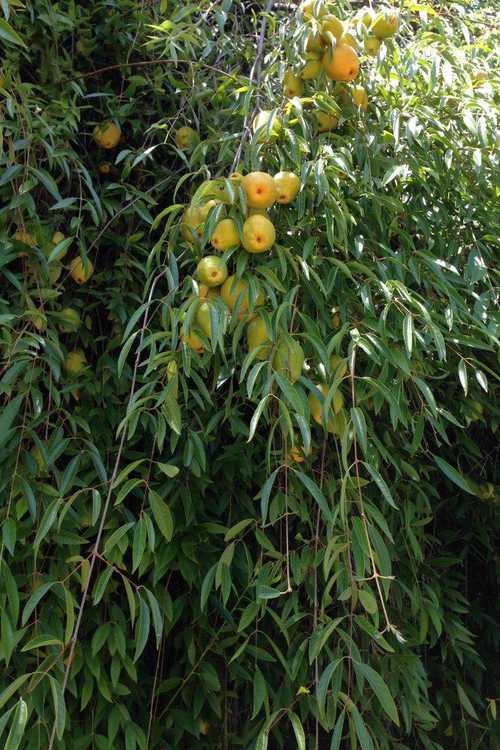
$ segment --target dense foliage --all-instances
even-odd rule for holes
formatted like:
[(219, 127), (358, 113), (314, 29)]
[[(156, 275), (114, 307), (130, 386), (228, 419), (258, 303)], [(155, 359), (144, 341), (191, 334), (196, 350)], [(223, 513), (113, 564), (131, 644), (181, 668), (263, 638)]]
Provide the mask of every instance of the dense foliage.
[[(391, 749), (500, 748), (498, 651), (499, 431), (497, 102), (495, 3), (400, 2), (398, 33), (365, 55), (377, 15), (364, 24), (359, 4), (340, 0), (331, 6), (225, 0), (190, 2), (2, 0), (0, 102), (1, 151), (0, 190), (0, 405), (0, 739), (7, 750), (58, 748), (109, 750), (208, 748)], [(227, 306), (228, 293), (205, 300), (208, 317), (200, 317), (199, 260), (216, 252), (209, 244), (218, 221), (232, 217), (240, 233), (250, 210), (238, 173), (294, 171), (302, 183), (295, 201), (268, 210), (277, 238), (270, 252), (254, 254), (232, 246), (220, 256), (249, 292)], [(362, 64), (355, 83), (334, 83), (322, 72), (300, 83), (326, 9), (346, 22)], [(215, 199), (196, 236), (186, 225), (186, 207), (198, 209)], [(247, 346), (249, 324), (261, 324), (260, 347)], [(369, 106), (357, 106), (352, 91), (362, 84)], [(322, 43), (335, 48), (335, 35), (329, 32)]]

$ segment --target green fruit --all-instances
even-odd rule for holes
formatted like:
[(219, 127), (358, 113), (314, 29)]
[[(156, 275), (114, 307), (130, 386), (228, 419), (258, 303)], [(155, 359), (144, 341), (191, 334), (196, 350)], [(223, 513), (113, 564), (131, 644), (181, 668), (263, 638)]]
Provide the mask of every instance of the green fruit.
[(228, 271), (226, 263), (220, 258), (216, 256), (210, 255), (205, 257), (198, 263), (197, 270), (197, 276), (200, 282), (209, 287), (218, 287), (224, 283), (228, 276)]
[(65, 333), (75, 332), (79, 329), (81, 324), (81, 320), (80, 315), (78, 311), (72, 308), (64, 308), (61, 312), (61, 321), (59, 325), (61, 331)]
[(264, 360), (268, 358), (272, 344), (269, 338), (266, 325), (264, 321), (261, 317), (257, 317), (248, 324), (246, 336), (248, 351), (250, 352), (259, 347), (259, 350), (256, 355), (256, 359)]
[(273, 359), (273, 367), (276, 372), (287, 378), (293, 383), (297, 381), (301, 374), (304, 361), (304, 353), (302, 348), (298, 342), (290, 337), (283, 340), (279, 344)]
[(196, 315), (196, 321), (199, 326), (208, 338), (211, 338), (212, 327), (211, 326), (211, 314), (210, 316), (211, 305), (207, 302), (202, 302), (199, 306)]

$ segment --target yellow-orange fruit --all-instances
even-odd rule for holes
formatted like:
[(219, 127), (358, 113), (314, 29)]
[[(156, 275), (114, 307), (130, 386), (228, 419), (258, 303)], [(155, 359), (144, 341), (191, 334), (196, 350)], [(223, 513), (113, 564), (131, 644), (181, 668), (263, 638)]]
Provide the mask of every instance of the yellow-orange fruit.
[(375, 21), (371, 30), (376, 37), (380, 39), (386, 39), (395, 35), (399, 27), (399, 18), (397, 14), (393, 12), (387, 11), (381, 14)]
[(338, 123), (338, 117), (327, 113), (320, 110), (315, 110), (313, 114), (317, 121), (318, 125), (318, 132), (325, 132), (333, 130), (337, 127)]
[[(340, 426), (340, 420), (337, 419), (337, 415), (341, 412), (343, 405), (343, 401), (342, 394), (337, 390), (334, 395), (331, 406), (333, 412), (328, 417), (326, 428), (329, 433), (338, 433)], [(313, 393), (309, 393), (308, 398), (309, 406), (311, 414), (315, 422), (323, 426), (322, 411), (322, 404), (317, 396)], [(328, 393), (329, 388), (327, 384), (323, 383), (316, 386), (325, 398)]]
[(217, 287), (223, 284), (227, 278), (228, 274), (227, 266), (223, 260), (216, 256), (210, 255), (205, 257), (198, 263), (197, 270), (197, 276), (201, 283), (209, 287)]
[(117, 123), (111, 120), (107, 120), (102, 123), (95, 126), (93, 134), (95, 142), (101, 147), (108, 150), (116, 147), (120, 141), (121, 135), (121, 128)]
[(337, 40), (341, 38), (343, 34), (344, 30), (344, 25), (342, 21), (332, 14), (328, 14), (323, 17), (321, 27), (321, 33), (324, 34), (328, 32), (332, 34)]
[[(227, 278), (221, 289), (221, 298), (232, 311), (239, 302), (238, 315), (240, 319), (246, 319), (250, 303), (249, 288), (247, 282), (243, 280), (237, 280), (233, 274)], [(258, 294), (254, 302), (254, 308), (264, 303), (264, 295)]]
[(211, 243), (214, 248), (220, 252), (224, 252), (230, 248), (240, 246), (240, 239), (237, 226), (234, 220), (230, 218), (227, 218), (220, 221), (216, 226), (213, 234), (211, 238)]
[(198, 141), (198, 135), (195, 130), (188, 126), (184, 126), (176, 130), (175, 135), (175, 142), (179, 149), (184, 150), (190, 149), (194, 147)]
[(191, 349), (197, 353), (202, 353), (204, 350), (204, 346), (202, 340), (195, 332), (191, 332), (188, 336), (184, 331), (181, 331), (181, 340)]
[(381, 45), (381, 40), (374, 36), (368, 36), (365, 40), (365, 51), (367, 55), (373, 56), (377, 55)]
[(63, 364), (64, 368), (69, 374), (74, 375), (78, 374), (86, 367), (87, 363), (86, 356), (82, 350), (79, 349), (69, 352), (65, 359)]
[(80, 285), (86, 282), (92, 276), (94, 269), (92, 262), (87, 258), (76, 257), (71, 261), (69, 269), (70, 275), (76, 283)]
[(321, 59), (319, 55), (309, 55), (306, 63), (302, 69), (300, 75), (303, 80), (312, 80), (318, 78), (321, 73), (322, 69), (322, 64)]
[(323, 58), (323, 65), (327, 76), (333, 80), (349, 82), (355, 79), (359, 72), (359, 59), (355, 50), (347, 44), (338, 44), (332, 49), (327, 51)]
[(358, 86), (353, 89), (352, 94), (352, 98), (355, 106), (365, 111), (367, 110), (368, 106), (368, 96), (366, 90), (362, 86)]
[(287, 70), (284, 76), (283, 83), (283, 91), (285, 95), (289, 98), (297, 97), (302, 95), (304, 89), (304, 85), (302, 79), (296, 74), (291, 70)]
[(259, 316), (258, 316), (248, 324), (246, 335), (248, 351), (250, 352), (259, 347), (259, 350), (256, 355), (257, 359), (263, 360), (267, 359), (272, 347), (272, 343), (269, 338), (266, 325), (263, 319)]
[(298, 193), (300, 188), (300, 178), (294, 173), (285, 171), (281, 171), (274, 176), (274, 180), (277, 194), (276, 201), (281, 204), (286, 204), (292, 202)]
[(246, 175), (241, 182), (245, 194), (248, 207), (253, 208), (267, 208), (273, 205), (276, 199), (276, 187), (273, 179), (269, 174), (259, 171), (255, 171)]
[(243, 226), (243, 238), (242, 242), (244, 249), (251, 253), (261, 253), (270, 249), (274, 243), (276, 238), (276, 233), (273, 223), (267, 217), (256, 214), (248, 217)]

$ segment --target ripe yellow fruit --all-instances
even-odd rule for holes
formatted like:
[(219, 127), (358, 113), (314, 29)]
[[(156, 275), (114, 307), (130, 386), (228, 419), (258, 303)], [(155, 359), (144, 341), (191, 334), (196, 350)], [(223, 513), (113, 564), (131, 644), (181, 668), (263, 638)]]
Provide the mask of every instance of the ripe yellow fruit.
[(329, 32), (334, 36), (336, 40), (339, 40), (342, 36), (344, 32), (344, 25), (342, 21), (332, 14), (328, 14), (323, 17), (321, 27), (321, 32), (323, 35)]
[(297, 463), (301, 463), (305, 461), (305, 457), (302, 446), (297, 446), (294, 448), (292, 448), (289, 454), (289, 458), (292, 462)]
[(199, 307), (196, 314), (196, 321), (199, 326), (208, 338), (210, 338), (212, 329), (211, 324), (211, 318), (210, 313), (211, 305), (207, 302), (202, 302)]
[(261, 317), (257, 317), (249, 323), (247, 328), (246, 335), (248, 351), (251, 352), (259, 347), (259, 351), (255, 354), (257, 359), (263, 360), (267, 359), (272, 347), (272, 343), (268, 335), (267, 328), (264, 321)]
[(199, 284), (199, 290), (198, 295), (200, 299), (213, 299), (219, 295), (219, 289), (215, 287), (211, 288), (204, 284)]
[(276, 187), (277, 196), (276, 201), (281, 204), (286, 204), (292, 202), (298, 193), (300, 188), (300, 179), (295, 173), (283, 171), (276, 174), (273, 179)]
[(352, 94), (352, 98), (355, 105), (362, 110), (366, 111), (368, 107), (368, 96), (366, 91), (363, 86), (358, 86), (353, 89)]
[(340, 43), (346, 44), (354, 49), (357, 49), (357, 43), (355, 38), (352, 34), (348, 33), (347, 33), (342, 36)]
[(296, 340), (288, 337), (280, 342), (273, 359), (273, 366), (274, 370), (294, 383), (298, 380), (301, 374), (304, 361), (304, 353), (302, 348)]
[[(57, 231), (52, 234), (51, 243), (44, 248), (46, 256), (50, 255), (55, 246), (62, 242), (66, 239), (65, 235), (61, 231)], [(66, 248), (59, 252), (57, 256), (57, 260), (60, 260), (65, 257), (69, 249), (69, 244)]]
[(338, 355), (332, 355), (330, 359), (330, 365), (332, 369), (334, 376), (338, 376), (342, 378), (346, 375), (347, 371), (347, 361)]
[(72, 308), (64, 308), (60, 314), (62, 319), (59, 325), (61, 332), (67, 333), (74, 332), (78, 330), (81, 324), (81, 319), (80, 315), (78, 311)]
[(367, 55), (373, 56), (377, 55), (381, 45), (381, 40), (374, 36), (368, 36), (365, 41), (365, 51)]
[(106, 120), (94, 128), (93, 136), (96, 143), (101, 147), (108, 150), (116, 147), (120, 141), (121, 135), (121, 128), (117, 123), (111, 120)]
[(179, 149), (184, 150), (192, 149), (198, 141), (198, 135), (195, 130), (188, 126), (184, 126), (176, 130), (175, 135), (175, 142)]
[(106, 175), (110, 173), (112, 165), (108, 162), (103, 162), (99, 165), (98, 169), (100, 173)]
[(243, 246), (247, 252), (254, 253), (261, 253), (270, 249), (274, 243), (276, 238), (276, 234), (274, 224), (267, 217), (257, 214), (248, 217), (243, 226), (243, 238), (242, 242)]
[(373, 20), (373, 11), (367, 7), (363, 7), (359, 13), (359, 18), (366, 28), (370, 27)]
[(29, 246), (29, 247), (33, 247), (37, 244), (36, 240), (30, 232), (21, 229), (17, 229), (14, 234), (13, 237), (15, 240)]
[(325, 132), (333, 130), (337, 127), (338, 123), (338, 117), (332, 115), (327, 113), (320, 110), (315, 110), (313, 113), (317, 121), (318, 125), (318, 132)]
[(69, 269), (70, 269), (70, 275), (76, 283), (80, 285), (86, 282), (92, 276), (94, 269), (92, 262), (87, 258), (76, 257), (71, 261)]
[(359, 59), (355, 50), (347, 44), (338, 44), (332, 49), (327, 51), (323, 58), (323, 66), (328, 77), (336, 81), (343, 81), (347, 82), (355, 79), (359, 72)]
[(64, 361), (63, 365), (65, 370), (71, 375), (77, 375), (87, 366), (87, 362), (85, 354), (82, 350), (80, 349), (69, 352)]
[(270, 124), (273, 112), (269, 110), (260, 110), (253, 119), (252, 124), (252, 132), (256, 133), (257, 130), (262, 129), (257, 138), (257, 143), (264, 143), (277, 138), (281, 132), (282, 124), (278, 116), (275, 116), (272, 122), (272, 127)]
[(291, 70), (287, 70), (284, 76), (283, 83), (283, 91), (286, 97), (291, 98), (301, 96), (303, 92), (304, 88), (303, 82), (301, 78)]
[(242, 179), (241, 184), (245, 193), (248, 208), (267, 208), (273, 205), (276, 199), (276, 187), (273, 179), (269, 174), (259, 171), (255, 171), (248, 174)]
[[(300, 8), (304, 17), (304, 19), (309, 20), (314, 16), (315, 17), (320, 18), (325, 15), (326, 11), (321, 0), (318, 3), (318, 0), (304, 0)], [(315, 6), (317, 9), (316, 14), (314, 14)]]
[(385, 11), (375, 19), (375, 21), (371, 30), (374, 35), (379, 39), (386, 39), (395, 35), (399, 27), (399, 18), (397, 14), (389, 11)]
[[(243, 280), (237, 280), (233, 274), (227, 278), (221, 289), (221, 298), (232, 311), (238, 304), (238, 315), (239, 319), (246, 319), (249, 308), (250, 302), (249, 288), (247, 282)], [(254, 302), (254, 308), (263, 304), (264, 300), (263, 294), (258, 294)]]
[[(343, 405), (343, 399), (341, 394), (337, 389), (332, 401), (333, 412), (328, 417), (326, 428), (328, 432), (338, 434), (341, 429), (341, 421), (338, 416), (342, 409)], [(315, 422), (321, 425), (323, 424), (322, 415), (322, 404), (317, 396), (313, 393), (309, 393), (308, 397), (308, 401), (311, 414)], [(316, 386), (325, 398), (328, 393), (329, 388), (327, 384), (323, 383)]]
[(238, 247), (240, 244), (240, 239), (237, 226), (234, 220), (230, 218), (227, 218), (220, 221), (216, 226), (213, 234), (211, 238), (211, 243), (214, 248), (220, 252), (223, 252), (233, 247)]
[(318, 78), (321, 73), (322, 69), (322, 65), (320, 55), (309, 55), (306, 63), (302, 69), (300, 75), (303, 80), (312, 80)]
[(217, 287), (223, 284), (228, 275), (228, 271), (226, 263), (220, 258), (216, 256), (210, 255), (204, 257), (198, 264), (196, 271), (199, 281), (209, 287)]
[(198, 725), (199, 731), (201, 735), (208, 735), (210, 726), (208, 722), (200, 719)]
[(182, 237), (192, 245), (194, 239), (203, 237), (204, 223), (211, 208), (217, 205), (217, 200), (211, 200), (206, 203), (198, 206), (189, 205), (186, 209), (182, 217), (180, 225), (180, 232)]
[(182, 329), (181, 334), (181, 340), (191, 349), (197, 353), (202, 353), (204, 350), (204, 346), (202, 340), (195, 332), (191, 332), (188, 336)]

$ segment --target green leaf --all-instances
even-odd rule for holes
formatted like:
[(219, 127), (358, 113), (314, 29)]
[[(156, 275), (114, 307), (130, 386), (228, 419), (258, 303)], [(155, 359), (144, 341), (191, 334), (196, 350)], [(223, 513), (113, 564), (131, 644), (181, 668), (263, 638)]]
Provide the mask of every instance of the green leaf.
[(21, 653), (34, 649), (35, 649), (50, 645), (58, 645), (62, 646), (63, 644), (61, 640), (51, 635), (45, 634), (40, 634), (32, 639), (21, 649)]
[(137, 662), (143, 651), (148, 640), (150, 628), (150, 610), (147, 604), (142, 597), (139, 596), (139, 615), (137, 621), (135, 635), (136, 647), (133, 662)]
[(157, 462), (157, 465), (160, 469), (167, 477), (172, 478), (176, 477), (179, 473), (180, 469), (176, 466), (169, 464)]
[(61, 686), (57, 680), (50, 676), (49, 675), (49, 680), (53, 699), (55, 720), (56, 733), (57, 739), (62, 739), (64, 732), (66, 717), (66, 710), (63, 692)]
[(249, 437), (247, 441), (248, 443), (252, 441), (261, 415), (266, 405), (270, 395), (268, 394), (262, 398), (257, 407), (252, 417), (250, 424)]
[(343, 730), (345, 719), (345, 708), (340, 714), (335, 725), (334, 731), (332, 735), (332, 740), (330, 746), (330, 750), (339, 750), (342, 738)]
[(7, 702), (27, 680), (31, 677), (32, 673), (31, 672), (25, 674), (18, 677), (7, 687), (0, 694), (0, 710)]
[(376, 599), (372, 592), (367, 589), (361, 589), (358, 593), (359, 599), (362, 605), (366, 611), (370, 614), (374, 614), (378, 611), (377, 603)]
[(339, 665), (342, 661), (342, 657), (339, 657), (328, 665), (324, 670), (318, 683), (316, 694), (320, 716), (324, 716), (326, 698), (327, 692), (333, 675)]
[(32, 613), (38, 604), (45, 595), (53, 586), (57, 582), (52, 581), (47, 583), (43, 584), (31, 595), (26, 604), (23, 611), (21, 622), (23, 626), (27, 623)]
[(268, 478), (264, 484), (260, 491), (261, 505), (261, 511), (262, 523), (265, 524), (267, 517), (270, 494), (276, 477), (280, 469), (279, 466)]
[(129, 530), (131, 528), (134, 526), (134, 522), (128, 522), (117, 529), (112, 533), (105, 543), (103, 551), (105, 557), (112, 549)]
[(10, 730), (3, 750), (18, 750), (23, 737), (28, 715), (27, 703), (22, 699), (20, 699), (15, 709)]
[(397, 709), (393, 698), (386, 684), (380, 675), (373, 668), (366, 664), (354, 662), (355, 671), (365, 677), (387, 715), (398, 727), (399, 725), (399, 718)]
[(409, 357), (411, 358), (412, 351), (413, 347), (414, 334), (413, 317), (411, 313), (408, 313), (405, 317), (403, 321), (403, 336), (405, 344), (406, 349)]
[(292, 469), (309, 493), (313, 496), (322, 512), (325, 520), (330, 521), (332, 517), (332, 514), (325, 497), (320, 489), (314, 481), (308, 476), (302, 472), (296, 469)]
[(468, 697), (461, 685), (458, 682), (456, 683), (458, 696), (461, 704), (465, 710), (471, 717), (477, 721), (479, 721), (477, 714)]
[(365, 419), (363, 411), (358, 407), (353, 407), (351, 410), (351, 417), (355, 430), (356, 436), (366, 457), (367, 451), (367, 428)]
[(0, 18), (0, 38), (6, 41), (17, 45), (26, 48), (26, 45), (21, 36), (4, 20)]
[(289, 712), (289, 716), (294, 732), (297, 743), (298, 750), (306, 750), (306, 745), (305, 734), (303, 726), (298, 715), (293, 712)]
[(215, 577), (218, 565), (216, 562), (209, 570), (205, 576), (201, 588), (201, 602), (200, 606), (202, 611), (204, 610), (210, 593), (213, 587)]
[(467, 493), (474, 495), (476, 494), (474, 487), (468, 480), (445, 460), (438, 456), (434, 455), (434, 460), (443, 473), (455, 484)]
[(256, 666), (253, 682), (253, 709), (251, 718), (254, 719), (257, 715), (267, 697), (267, 686), (263, 675), (260, 669)]
[(417, 377), (414, 377), (413, 380), (423, 395), (427, 402), (433, 416), (436, 417), (438, 416), (436, 402), (433, 394), (430, 388), (424, 381)]
[(248, 518), (242, 520), (229, 529), (224, 538), (225, 541), (227, 542), (236, 537), (245, 529), (256, 521), (252, 518)]
[(363, 465), (364, 465), (381, 492), (385, 499), (394, 509), (399, 510), (393, 499), (389, 488), (386, 483), (377, 470), (368, 463), (363, 461)]
[(158, 494), (153, 490), (149, 490), (149, 501), (153, 514), (154, 518), (159, 529), (168, 543), (172, 540), (174, 529), (174, 525), (172, 515), (169, 507)]
[(356, 706), (352, 703), (349, 708), (354, 724), (355, 730), (362, 750), (373, 750), (373, 745), (372, 741), (362, 717)]

